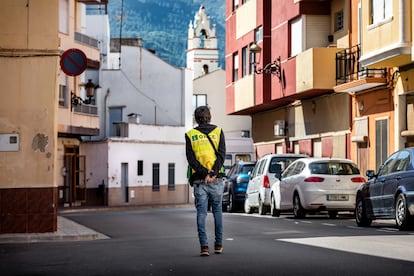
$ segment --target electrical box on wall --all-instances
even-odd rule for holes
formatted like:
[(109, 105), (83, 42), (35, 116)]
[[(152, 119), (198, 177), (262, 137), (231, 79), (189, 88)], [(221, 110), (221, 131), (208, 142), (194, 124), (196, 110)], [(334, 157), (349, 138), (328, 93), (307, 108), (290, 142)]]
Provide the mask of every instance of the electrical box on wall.
[(18, 151), (19, 149), (19, 134), (13, 133), (11, 134), (0, 134), (0, 152), (13, 151)]

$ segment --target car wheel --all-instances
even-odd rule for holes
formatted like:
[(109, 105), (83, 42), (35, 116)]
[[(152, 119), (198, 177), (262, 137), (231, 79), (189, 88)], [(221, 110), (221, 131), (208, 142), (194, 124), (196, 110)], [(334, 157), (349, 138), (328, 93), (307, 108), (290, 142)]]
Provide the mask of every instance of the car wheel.
[(358, 226), (363, 227), (367, 227), (371, 225), (372, 220), (370, 219), (366, 216), (366, 212), (363, 200), (362, 199), (360, 196), (358, 196), (356, 202), (355, 215), (355, 219)]
[(395, 207), (395, 215), (396, 223), (397, 227), (401, 230), (406, 230), (411, 226), (412, 222), (411, 216), (409, 214), (407, 207), (405, 196), (401, 193), (400, 193), (397, 198), (396, 204)]
[(276, 209), (276, 205), (275, 200), (273, 195), (272, 194), (271, 201), (271, 215), (275, 217), (279, 217), (280, 215), (280, 210), (278, 209)]
[(244, 209), (245, 213), (250, 214), (254, 213), (253, 212), (252, 209), (249, 204), (249, 201), (246, 197), (244, 204)]
[(297, 218), (301, 218), (305, 217), (306, 213), (304, 208), (302, 207), (298, 193), (294, 195), (293, 204), (293, 209), (294, 217)]
[(266, 208), (263, 203), (260, 197), (259, 198), (259, 204), (258, 211), (260, 215), (265, 215), (266, 213)]
[(338, 211), (328, 211), (329, 218), (334, 219), (337, 217)]
[(234, 212), (235, 210), (233, 195), (231, 192), (229, 195), (229, 199), (228, 212)]

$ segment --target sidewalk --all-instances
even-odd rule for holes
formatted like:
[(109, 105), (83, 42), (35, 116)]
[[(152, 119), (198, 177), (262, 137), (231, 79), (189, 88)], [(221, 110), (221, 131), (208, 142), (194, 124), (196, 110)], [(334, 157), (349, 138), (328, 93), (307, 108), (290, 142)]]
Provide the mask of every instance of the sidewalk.
[(11, 243), (33, 243), (40, 242), (63, 241), (79, 241), (90, 240), (105, 239), (109, 239), (109, 237), (95, 231), (68, 219), (58, 215), (57, 219), (58, 229), (56, 232), (46, 233), (29, 233), (7, 234), (0, 234), (0, 244)]
[[(57, 215), (57, 231), (49, 233), (32, 233), (0, 234), (0, 244), (13, 243), (32, 243), (41, 242), (64, 241), (83, 241), (90, 240), (109, 239), (110, 237), (86, 227), (62, 216)], [(126, 206), (110, 207), (106, 206), (98, 207), (85, 207), (62, 210), (59, 211), (60, 214), (80, 212), (113, 211), (122, 210), (126, 211), (129, 210), (133, 210), (157, 208), (182, 208), (193, 207), (193, 204), (181, 204), (173, 205), (169, 204), (167, 205), (163, 205), (131, 206)]]

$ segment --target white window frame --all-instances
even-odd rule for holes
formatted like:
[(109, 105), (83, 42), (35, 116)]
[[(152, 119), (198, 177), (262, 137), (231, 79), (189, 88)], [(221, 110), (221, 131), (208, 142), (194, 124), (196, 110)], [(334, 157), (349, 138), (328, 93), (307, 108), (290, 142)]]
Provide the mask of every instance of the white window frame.
[(393, 1), (391, 0), (370, 0), (370, 25), (377, 25), (385, 22), (392, 18), (393, 13), (392, 10)]
[(69, 34), (69, 0), (59, 0), (59, 31), (60, 33)]
[(291, 57), (295, 56), (303, 51), (303, 40), (304, 42), (303, 33), (303, 28), (304, 30), (303, 23), (303, 19), (302, 17), (298, 17), (290, 22), (290, 36), (291, 44), (290, 55)]

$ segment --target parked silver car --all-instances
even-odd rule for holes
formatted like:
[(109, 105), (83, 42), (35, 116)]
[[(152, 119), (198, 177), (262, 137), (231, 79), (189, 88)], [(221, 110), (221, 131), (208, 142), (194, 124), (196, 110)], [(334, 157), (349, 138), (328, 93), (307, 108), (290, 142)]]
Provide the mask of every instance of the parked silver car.
[(282, 174), (281, 178), (272, 185), (270, 194), (271, 200), (271, 214), (274, 216), (279, 216), (280, 212), (286, 210), (293, 210), (295, 218), (302, 218), (308, 213), (327, 211), (330, 218), (336, 218), (338, 211), (354, 211), (356, 194), (357, 189), (365, 182), (365, 178), (361, 174), (356, 164), (352, 161), (348, 159), (338, 158), (305, 158), (294, 161)]
[(263, 215), (270, 210), (270, 190), (271, 186), (277, 179), (276, 172), (284, 169), (291, 163), (297, 159), (307, 157), (307, 155), (301, 154), (268, 154), (259, 159), (250, 175), (250, 176), (246, 193), (246, 199), (244, 203), (244, 209), (246, 213), (253, 213), (254, 210), (258, 210), (259, 214)]

